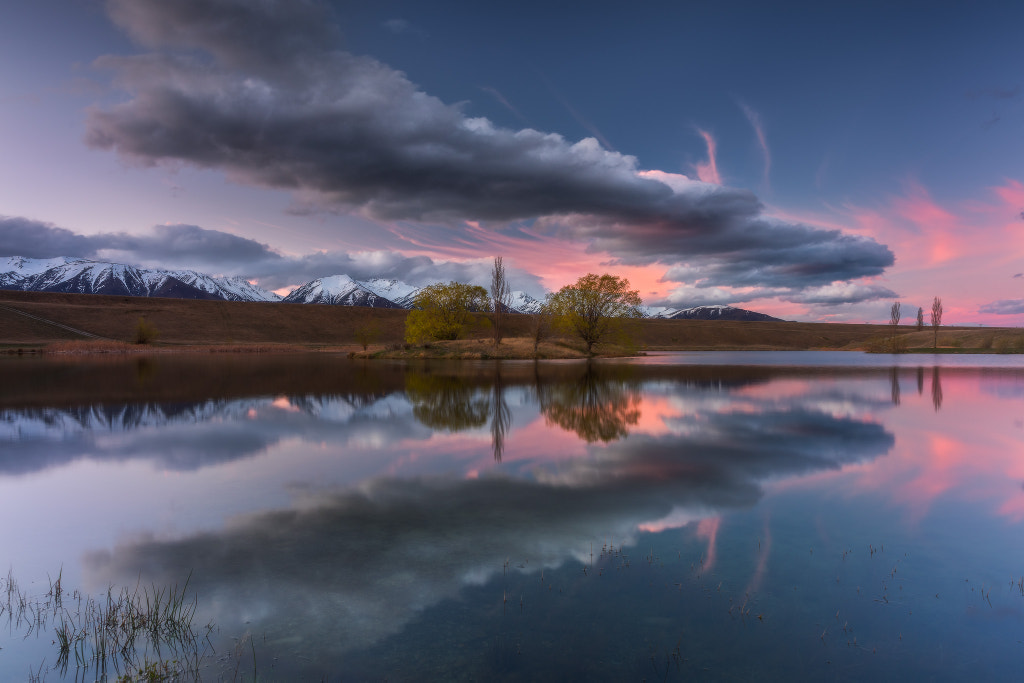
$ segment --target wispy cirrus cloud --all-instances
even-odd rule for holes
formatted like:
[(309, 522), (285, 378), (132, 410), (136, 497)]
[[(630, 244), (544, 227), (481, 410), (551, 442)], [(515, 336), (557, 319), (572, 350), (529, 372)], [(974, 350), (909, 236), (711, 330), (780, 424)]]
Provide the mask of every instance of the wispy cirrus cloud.
[(697, 163), (694, 167), (698, 178), (703, 182), (710, 183), (716, 185), (723, 185), (722, 180), (717, 167), (717, 160), (716, 141), (710, 132), (702, 129), (697, 129), (697, 131), (704, 141), (707, 149), (707, 161)]
[(763, 123), (759, 114), (742, 100), (738, 100), (739, 105), (753, 128), (764, 159), (763, 178), (764, 186), (766, 190), (770, 188), (770, 175), (772, 160)]
[(172, 4), (153, 0), (109, 0), (110, 17), (149, 52), (135, 56), (102, 56), (95, 66), (111, 71), (127, 98), (118, 104), (89, 111), (86, 140), (92, 147), (116, 152), (124, 160), (142, 166), (183, 163), (222, 171), (235, 183), (290, 191), (302, 204), (358, 213), (393, 226), (402, 220), (428, 226), (434, 236), (459, 235), (467, 222), (496, 224), (535, 220), (539, 230), (611, 255), (612, 263), (678, 265), (701, 257), (711, 280), (728, 271), (744, 282), (772, 288), (789, 276), (787, 291), (878, 275), (893, 263), (893, 252), (876, 241), (804, 224), (771, 220), (753, 193), (722, 186), (711, 146), (703, 183), (681, 175), (642, 170), (637, 159), (590, 138), (573, 143), (556, 134), (501, 128), (486, 119), (466, 117), (459, 105), (448, 105), (418, 88), (403, 74), (378, 61), (337, 50), (339, 32), (327, 6), (313, 1), (244, 3), (239, 0), (184, 0)]

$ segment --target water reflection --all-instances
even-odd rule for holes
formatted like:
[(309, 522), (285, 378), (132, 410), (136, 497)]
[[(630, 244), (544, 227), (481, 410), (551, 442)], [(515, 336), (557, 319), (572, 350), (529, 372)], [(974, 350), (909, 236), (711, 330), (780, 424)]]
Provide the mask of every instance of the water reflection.
[[(301, 623), (303, 633), (318, 634), (317, 648), (334, 656), (371, 645), (400, 630), (426, 608), (458, 595), (464, 587), (493, 579), (509, 557), (528, 557), (532, 569), (554, 568), (582, 555), (581, 539), (612, 538), (627, 544), (643, 530), (663, 529), (755, 505), (763, 496), (765, 482), (866, 462), (890, 452), (894, 436), (876, 421), (815, 407), (803, 394), (785, 398), (741, 394), (754, 383), (689, 381), (644, 383), (636, 369), (578, 365), (551, 373), (492, 372), (459, 376), (436, 371), (406, 377), (405, 395), (416, 423), (454, 435), (477, 432), (489, 435), (493, 457), (514, 451), (513, 468), (466, 476), (457, 470), (407, 478), (394, 469), (347, 486), (310, 486), (295, 491), (290, 506), (233, 517), (222, 529), (167, 539), (142, 539), (86, 555), (84, 568), (91, 583), (122, 582), (141, 574), (164, 582), (192, 569), (195, 588), (222, 608), (213, 616), (224, 629), (248, 628), (278, 632), (283, 626)], [(584, 447), (579, 457), (563, 458), (553, 437), (570, 432)], [(508, 429), (513, 425), (510, 391), (524, 384), (529, 391), (517, 393), (518, 411), (524, 406), (521, 434)], [(441, 441), (434, 452), (423, 442), (414, 447), (418, 458), (450, 458), (449, 442)], [(526, 456), (517, 443), (539, 428), (547, 446)], [(846, 405), (874, 402), (870, 397), (845, 396)], [(643, 426), (644, 411), (659, 424)], [(645, 388), (652, 402), (645, 407)]]
[(541, 412), (547, 421), (575, 434), (588, 443), (614, 441), (628, 435), (628, 427), (636, 424), (640, 416), (640, 401), (639, 384), (629, 381), (630, 367), (603, 368), (599, 370), (593, 363), (586, 363), (580, 375), (570, 380), (553, 383), (538, 381), (535, 389)]
[[(542, 571), (582, 574), (576, 561), (592, 567), (590, 543), (630, 547), (661, 533), (699, 539), (699, 572), (723, 572), (738, 601), (760, 592), (773, 597), (839, 584), (834, 566), (816, 567), (822, 548), (859, 538), (867, 519), (885, 518), (868, 532), (889, 534), (904, 521), (913, 528), (926, 524), (941, 500), (983, 501), (993, 518), (1024, 520), (1020, 451), (1021, 375), (932, 368), (930, 398), (923, 368), (732, 368), (605, 363), (362, 364), (339, 359), (285, 359), (260, 363), (232, 360), (225, 372), (198, 360), (159, 359), (141, 373), (138, 362), (52, 366), (49, 376), (38, 368), (35, 385), (0, 385), (0, 510), (10, 515), (43, 492), (55, 501), (53, 516), (26, 520), (27, 536), (50, 539), (46, 545), (21, 538), (19, 528), (0, 531), (0, 542), (15, 558), (43, 553), (49, 567), (64, 565), (92, 589), (137, 583), (179, 584), (190, 572), (205, 614), (227, 634), (261, 633), (267, 648), (293, 648), (334, 672), (350, 670), (353, 656), (379, 663), (381, 652), (440, 609), (453, 609), (468, 592), (505, 582), (510, 558), (519, 558), (515, 571), (537, 585)], [(775, 520), (787, 492), (803, 505), (794, 516), (819, 526), (798, 534)], [(807, 619), (812, 626), (836, 612), (825, 592), (798, 603), (830, 609)], [(318, 676), (295, 656), (278, 670), (281, 678)], [(927, 535), (929, 544), (946, 537), (956, 515), (946, 513)], [(646, 617), (628, 611), (633, 595), (622, 597), (625, 625), (643, 624)], [(85, 511), (73, 495), (80, 490), (116, 492), (91, 498)], [(737, 541), (736, 520), (746, 515), (753, 535)], [(788, 603), (767, 616), (777, 624), (791, 618)], [(918, 393), (900, 391), (916, 379)], [(699, 616), (714, 630), (717, 617)], [(65, 496), (61, 476), (74, 484)], [(995, 529), (990, 517), (979, 533)]]
[(512, 420), (511, 412), (505, 398), (505, 389), (501, 371), (501, 366), (496, 364), (493, 379), (491, 394), (491, 429), (492, 449), (494, 461), (500, 463), (504, 450), (505, 436), (511, 426)]

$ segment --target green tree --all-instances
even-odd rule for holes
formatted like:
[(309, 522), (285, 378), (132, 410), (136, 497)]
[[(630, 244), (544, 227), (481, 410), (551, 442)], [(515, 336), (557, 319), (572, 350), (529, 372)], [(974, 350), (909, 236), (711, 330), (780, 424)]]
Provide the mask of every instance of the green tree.
[(579, 278), (576, 283), (566, 286), (548, 297), (546, 306), (553, 316), (555, 326), (582, 339), (586, 345), (587, 353), (592, 354), (593, 345), (610, 337), (618, 337), (620, 341), (628, 341), (629, 333), (626, 323), (631, 319), (643, 317), (638, 308), (642, 304), (638, 291), (629, 289), (629, 280), (608, 274), (597, 275), (592, 273)]
[(476, 320), (475, 313), (490, 310), (488, 292), (482, 287), (452, 281), (448, 283), (439, 283), (422, 288), (416, 295), (414, 303), (415, 309), (410, 312), (406, 319), (405, 340), (411, 343), (433, 340), (450, 340), (460, 338)]
[(923, 308), (919, 307), (917, 314), (916, 325), (916, 330), (919, 332), (923, 330), (924, 324), (924, 315)]

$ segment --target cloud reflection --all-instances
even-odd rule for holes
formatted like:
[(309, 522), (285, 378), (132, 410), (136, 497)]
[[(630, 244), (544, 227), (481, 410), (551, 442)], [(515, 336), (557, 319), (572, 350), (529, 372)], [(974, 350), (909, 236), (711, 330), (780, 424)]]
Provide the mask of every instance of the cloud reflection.
[[(580, 438), (594, 435), (584, 457), (561, 460), (555, 454), (537, 453), (516, 477), (498, 467), (473, 479), (455, 474), (369, 478), (353, 486), (301, 491), (290, 507), (235, 517), (223, 529), (174, 539), (152, 538), (123, 543), (112, 550), (88, 554), (85, 562), (86, 576), (95, 586), (134, 580), (141, 574), (149, 580), (172, 582), (192, 571), (192, 584), (212, 609), (211, 617), (229, 633), (246, 627), (274, 634), (284, 628), (306, 638), (322, 638), (321, 651), (339, 655), (397, 633), (420, 611), (498, 573), (508, 557), (528, 559), (530, 569), (555, 566), (580, 555), (590, 538), (614, 538), (627, 544), (644, 525), (684, 510), (694, 518), (754, 505), (761, 498), (765, 481), (828, 469), (885, 455), (895, 440), (880, 424), (770, 399), (745, 399), (742, 412), (722, 408), (721, 386), (661, 384), (659, 390), (689, 393), (689, 410), (672, 418), (665, 434), (622, 433), (621, 429), (581, 428)], [(474, 381), (442, 377), (413, 383), (410, 398), (415, 416), (441, 426), (483, 430), (494, 404), (491, 394), (473, 387)], [(548, 406), (576, 395), (582, 404), (619, 406), (629, 421), (642, 410), (638, 395), (643, 383), (584, 369), (581, 390), (579, 366), (565, 376), (576, 388), (555, 383), (537, 393)], [(574, 431), (587, 420), (570, 420)], [(593, 423), (602, 427), (609, 422), (602, 417)]]

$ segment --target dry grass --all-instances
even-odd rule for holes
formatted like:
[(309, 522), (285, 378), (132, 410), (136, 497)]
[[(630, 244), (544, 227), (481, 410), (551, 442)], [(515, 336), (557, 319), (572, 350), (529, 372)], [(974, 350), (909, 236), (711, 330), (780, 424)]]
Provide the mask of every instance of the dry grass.
[[(896, 338), (897, 351), (903, 353), (1024, 353), (1024, 330), (1016, 328), (941, 327), (936, 340), (932, 329), (926, 327), (922, 332), (908, 327), (906, 331), (899, 333)], [(860, 342), (848, 344), (843, 350), (860, 350), (876, 353), (891, 353), (893, 349), (893, 341), (891, 331)]]
[[(0, 290), (0, 304), (114, 340), (131, 341), (139, 318), (144, 317), (160, 331), (159, 343), (143, 346), (147, 354), (163, 349), (241, 353), (289, 350), (351, 350), (366, 358), (359, 343), (359, 332), (368, 328), (380, 330), (369, 356), (382, 351), (412, 358), (403, 347), (406, 310), (292, 304), (231, 302), (6, 291)], [(641, 350), (793, 350), (816, 349), (870, 350), (889, 335), (889, 325), (776, 322), (688, 321), (647, 320), (639, 322), (637, 342)], [(941, 327), (938, 346), (950, 349), (1013, 352), (1024, 351), (1024, 331), (1012, 328), (964, 328)], [(533, 358), (531, 342), (528, 354), (517, 348), (530, 331), (531, 316), (508, 316), (506, 341), (495, 351), (488, 351), (480, 340), (488, 340), (487, 331), (479, 331), (476, 339), (458, 341), (443, 353), (447, 357)], [(38, 345), (75, 340), (76, 334), (0, 309), (0, 347)], [(932, 344), (931, 329), (917, 332), (909, 325), (901, 328), (905, 348), (929, 350)], [(574, 351), (558, 341), (547, 340), (539, 357), (575, 357)], [(622, 349), (597, 349), (603, 353), (620, 354)], [(438, 352), (441, 346), (423, 351)]]
[(125, 342), (101, 340), (72, 340), (70, 341), (58, 341), (46, 345), (43, 350), (46, 354), (68, 354), (129, 353), (142, 350), (151, 350), (135, 345), (131, 345)]
[[(497, 360), (556, 359), (587, 358), (583, 345), (567, 340), (558, 339), (544, 340), (535, 351), (533, 340), (525, 337), (505, 337), (500, 345), (495, 345), (492, 339), (486, 338), (434, 342), (420, 345), (397, 344), (389, 348), (351, 354), (355, 358), (421, 359)], [(605, 346), (599, 350), (601, 356), (617, 356), (628, 355), (618, 348)]]
[(333, 348), (327, 347), (312, 349), (308, 346), (293, 344), (180, 344), (174, 345), (142, 344), (130, 344), (125, 342), (101, 340), (77, 340), (55, 342), (45, 346), (41, 352), (50, 355), (122, 354), (139, 354), (194, 353), (284, 353), (307, 352), (311, 350), (326, 351), (347, 351), (344, 347)]

